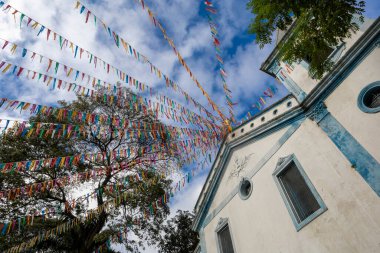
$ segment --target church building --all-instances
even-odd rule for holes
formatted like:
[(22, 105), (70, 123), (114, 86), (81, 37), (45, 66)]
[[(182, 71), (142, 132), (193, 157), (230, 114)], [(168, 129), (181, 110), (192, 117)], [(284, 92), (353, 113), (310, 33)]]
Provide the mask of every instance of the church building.
[[(371, 253), (380, 252), (380, 27), (380, 18), (376, 20), (355, 21), (361, 26), (359, 30), (335, 48), (331, 48), (326, 56), (334, 62), (333, 68), (318, 81), (309, 77), (307, 59), (292, 65), (279, 61), (279, 43), (261, 66), (261, 70), (280, 80), (289, 91), (289, 95), (267, 108), (250, 120), (234, 129), (223, 142), (208, 175), (195, 207), (196, 217), (192, 228), (200, 234), (200, 242), (197, 252), (206, 253), (236, 253), (273, 252), (291, 253), (350, 252)], [(277, 34), (279, 42), (287, 40), (292, 31), (292, 25), (285, 34)]]

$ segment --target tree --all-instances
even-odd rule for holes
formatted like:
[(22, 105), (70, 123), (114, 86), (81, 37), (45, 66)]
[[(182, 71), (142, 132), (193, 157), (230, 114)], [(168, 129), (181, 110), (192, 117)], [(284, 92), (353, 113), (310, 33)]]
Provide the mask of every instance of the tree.
[(163, 225), (162, 229), (164, 233), (161, 237), (160, 242), (158, 245), (160, 253), (190, 253), (194, 251), (198, 244), (199, 240), (197, 233), (191, 229), (194, 218), (193, 214), (187, 211), (178, 210), (177, 215), (169, 220), (166, 225)]
[(250, 0), (246, 6), (255, 16), (249, 27), (249, 32), (255, 34), (255, 41), (262, 48), (264, 45), (272, 43), (272, 34), (277, 29), (284, 31), (290, 29), (292, 33), (289, 37), (281, 46), (280, 54), (281, 60), (291, 63), (303, 60), (307, 60), (309, 64), (309, 75), (315, 78), (320, 79), (326, 71), (332, 67), (332, 63), (330, 59), (326, 59), (330, 52), (330, 48), (336, 46), (346, 38), (350, 37), (352, 32), (359, 30), (358, 24), (352, 21), (353, 15), (359, 15), (360, 21), (363, 22), (364, 1), (350, 0), (325, 0), (321, 1), (313, 0), (300, 1), (286, 0)]
[[(49, 123), (76, 124), (61, 115), (48, 115), (40, 114), (30, 118), (26, 128), (20, 132), (20, 125), (15, 125), (0, 137), (0, 162), (39, 160), (56, 157), (62, 157), (88, 153), (97, 153), (104, 158), (79, 160), (76, 165), (59, 167), (57, 161), (39, 164), (39, 170), (21, 170), (13, 168), (10, 172), (0, 174), (0, 192), (6, 192), (10, 194), (0, 199), (0, 222), (16, 220), (41, 210), (55, 210), (51, 213), (34, 217), (33, 225), (23, 226), (19, 229), (12, 229), (10, 233), (4, 236), (0, 235), (0, 251), (3, 252), (11, 247), (27, 241), (39, 234), (80, 217), (85, 217), (87, 211), (96, 209), (124, 193), (130, 193), (127, 198), (122, 198), (114, 209), (100, 209), (89, 219), (82, 219), (74, 228), (59, 236), (52, 235), (36, 243), (31, 250), (43, 250), (47, 252), (91, 252), (109, 241), (110, 237), (127, 231), (130, 236), (118, 237), (118, 243), (122, 243), (129, 251), (143, 245), (143, 241), (149, 245), (157, 242), (160, 227), (169, 213), (169, 207), (161, 201), (160, 206), (154, 204), (169, 192), (171, 181), (162, 176), (167, 168), (181, 162), (175, 148), (171, 143), (175, 140), (175, 136), (169, 136), (164, 127), (142, 104), (135, 106), (129, 103), (137, 98), (129, 90), (125, 90), (125, 96), (115, 104), (100, 96), (96, 99), (84, 97), (80, 97), (72, 103), (60, 102), (61, 107), (69, 111), (78, 111), (92, 115), (104, 115), (114, 120), (98, 120), (97, 124), (85, 124), (72, 131), (70, 136), (61, 128), (57, 130), (51, 128)], [(127, 119), (138, 127), (134, 129), (120, 127), (122, 119)], [(121, 149), (128, 150), (128, 155), (124, 156), (117, 153)], [(32, 129), (39, 134), (28, 134)], [(43, 122), (41, 129), (37, 128), (39, 122)], [(75, 181), (69, 178), (79, 174)], [(88, 198), (91, 193), (94, 199)], [(30, 189), (31, 194), (25, 194)]]

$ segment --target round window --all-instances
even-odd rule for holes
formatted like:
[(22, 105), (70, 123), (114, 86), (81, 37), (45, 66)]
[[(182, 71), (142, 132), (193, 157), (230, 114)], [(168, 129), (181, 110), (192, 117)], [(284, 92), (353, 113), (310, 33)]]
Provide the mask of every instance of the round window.
[(380, 111), (380, 81), (379, 81), (372, 83), (364, 88), (360, 93), (358, 99), (358, 105), (360, 109), (364, 112), (369, 113), (375, 113)]
[(244, 200), (248, 199), (252, 192), (252, 183), (249, 179), (245, 178), (243, 178), (240, 183), (239, 192), (240, 197)]

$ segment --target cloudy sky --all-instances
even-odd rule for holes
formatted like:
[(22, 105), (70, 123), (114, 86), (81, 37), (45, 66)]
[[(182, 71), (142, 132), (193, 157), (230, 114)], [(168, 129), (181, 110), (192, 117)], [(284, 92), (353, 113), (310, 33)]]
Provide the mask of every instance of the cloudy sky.
[[(239, 120), (249, 111), (256, 112), (252, 105), (270, 84), (278, 87), (278, 92), (274, 98), (268, 100), (267, 106), (287, 94), (286, 90), (272, 78), (258, 69), (272, 49), (272, 45), (260, 50), (254, 42), (254, 36), (247, 33), (247, 27), (252, 16), (246, 9), (246, 1), (220, 0), (215, 3), (218, 10), (215, 22), (219, 25), (218, 29), (225, 69), (228, 74), (227, 82), (232, 92), (233, 100), (238, 103), (234, 110)], [(35, 0), (31, 1), (21, 0), (8, 0), (7, 2), (20, 11), (84, 48), (150, 86), (160, 88), (164, 86), (164, 82), (151, 73), (148, 65), (137, 62), (134, 58), (125, 54), (122, 48), (117, 48), (112, 39), (99, 24), (95, 25), (92, 18), (85, 24), (85, 11), (82, 15), (74, 8), (76, 0)], [(225, 110), (225, 102), (209, 28), (202, 1), (182, 0), (145, 1), (158, 18), (197, 78), (216, 103)], [(158, 29), (153, 26), (146, 12), (133, 0), (85, 0), (81, 1), (109, 26), (146, 57), (193, 97), (203, 105), (207, 105), (207, 101), (178, 61), (175, 55)], [(26, 19), (20, 30), (20, 13), (15, 14), (0, 12), (0, 49), (5, 39), (45, 56), (112, 83), (116, 82), (116, 76), (107, 74), (102, 68), (95, 69), (85, 56), (82, 60), (74, 59), (70, 49), (60, 50), (58, 43), (51, 40), (46, 41), (46, 32), (37, 37), (38, 30), (25, 29)], [(25, 75), (19, 79), (10, 74), (0, 76), (0, 96), (41, 104), (54, 104), (59, 100), (75, 100), (75, 94), (52, 89), (40, 83), (26, 79)], [(192, 210), (207, 174), (207, 169), (201, 173), (180, 193), (175, 197), (172, 203), (173, 210), (180, 209)], [(45, 73), (47, 64), (42, 64), (37, 60), (31, 61), (30, 57), (22, 57), (20, 49), (14, 54), (10, 55), (10, 46), (0, 51), (0, 59)], [(376, 18), (380, 12), (380, 2), (375, 0), (367, 1), (366, 16)], [(14, 118), (25, 119), (29, 116), (0, 109), (0, 118)], [(185, 105), (183, 98), (167, 89), (162, 89), (165, 93)]]

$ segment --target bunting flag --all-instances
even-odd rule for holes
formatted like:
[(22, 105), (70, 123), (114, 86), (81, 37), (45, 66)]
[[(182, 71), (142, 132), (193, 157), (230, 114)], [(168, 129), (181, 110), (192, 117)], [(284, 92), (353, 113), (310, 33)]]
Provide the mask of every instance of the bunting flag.
[[(15, 50), (10, 51), (14, 54), (18, 49), (22, 50), (22, 58), (30, 54), (32, 61), (37, 55), (39, 58), (41, 63), (46, 62), (47, 66), (46, 73), (54, 66), (54, 73), (57, 74), (60, 67), (63, 68), (65, 76), (74, 78), (74, 81), (85, 81), (88, 85), (92, 84), (92, 87), (96, 90), (109, 93), (113, 93), (113, 95), (119, 95), (121, 89), (123, 88), (109, 83), (72, 67), (61, 63), (30, 50), (23, 48), (16, 44), (0, 38), (3, 42), (3, 46), (2, 48), (4, 51), (7, 47)], [(123, 83), (129, 84), (129, 87), (139, 92), (143, 92), (148, 91), (151, 96), (155, 95), (157, 100), (161, 101), (165, 107), (169, 107), (179, 111), (182, 113), (186, 114), (187, 118), (195, 119), (199, 122), (202, 122), (208, 124), (213, 124), (217, 120), (211, 116), (211, 122), (210, 122), (200, 115), (190, 110), (184, 106), (170, 98), (157, 92), (156, 90), (126, 74), (116, 69), (119, 73), (117, 76)], [(98, 59), (96, 55), (94, 59)], [(31, 72), (29, 69), (28, 74)]]
[[(278, 89), (277, 87), (271, 85), (271, 86), (267, 88), (259, 98), (258, 101), (254, 102), (252, 105), (252, 107), (258, 109), (256, 110), (260, 111), (265, 107), (268, 98), (273, 98), (276, 93), (277, 93)], [(251, 113), (249, 110), (248, 113), (245, 115), (240, 123), (242, 123), (249, 120), (256, 115), (254, 114), (256, 113)]]
[[(56, 236), (67, 232), (84, 221), (89, 221), (94, 218), (99, 214), (103, 212), (107, 212), (117, 207), (138, 192), (141, 189), (137, 188), (134, 192), (126, 191), (121, 191), (126, 188), (124, 182), (124, 187), (118, 187), (110, 185), (109, 188), (113, 193), (116, 193), (116, 197), (106, 201), (95, 209), (87, 210), (85, 217), (78, 217), (68, 222), (62, 224), (55, 228), (48, 230), (46, 234), (39, 234), (27, 242), (25, 242), (6, 251), (7, 252), (20, 252), (32, 248), (36, 243), (47, 239), (51, 236)], [(195, 176), (195, 173), (199, 172), (200, 166), (202, 164), (201, 170), (203, 168), (203, 164), (199, 162), (197, 167), (184, 175), (176, 184), (174, 187), (171, 187), (170, 191), (165, 193), (153, 202), (150, 203), (146, 209), (142, 211), (144, 219), (148, 219), (152, 216), (154, 216), (160, 206), (166, 206), (170, 199), (175, 193), (180, 191), (185, 185), (191, 181), (191, 178)], [(48, 210), (44, 209), (17, 219), (4, 223), (0, 224), (1, 235), (9, 234), (18, 225), (19, 230), (27, 225), (33, 225), (33, 221), (36, 216), (40, 216), (43, 220), (48, 214), (54, 214), (59, 213), (60, 208), (52, 208)], [(65, 211), (75, 208), (75, 200), (70, 207), (69, 202), (65, 206)], [(102, 189), (99, 188), (95, 190), (93, 194), (99, 193)], [(137, 224), (139, 224), (138, 219), (133, 221)], [(87, 194), (84, 199), (88, 199)], [(83, 196), (79, 197), (83, 198)]]
[[(89, 138), (91, 136), (95, 136), (99, 139), (113, 137), (127, 140), (132, 138), (137, 139), (148, 139), (169, 141), (172, 139), (179, 139), (186, 136), (187, 137), (193, 139), (198, 137), (203, 140), (211, 139), (213, 140), (218, 137), (207, 132), (203, 131), (195, 131), (192, 129), (184, 129), (180, 133), (178, 128), (173, 128), (169, 133), (159, 129), (146, 130), (138, 128), (137, 129), (131, 128), (122, 128), (118, 127), (114, 128), (107, 126), (106, 127), (102, 126), (94, 125), (90, 127), (86, 127), (83, 125), (77, 125), (53, 123), (33, 122), (4, 119), (0, 119), (0, 123), (5, 122), (4, 128), (0, 126), (0, 134), (8, 134), (10, 133), (14, 136), (18, 136), (24, 138), (28, 138), (32, 137), (39, 138), (74, 138), (79, 137), (85, 139)], [(15, 130), (6, 132), (8, 128)], [(12, 127), (8, 126), (12, 121)]]
[[(68, 222), (62, 224), (55, 228), (46, 231), (46, 234), (39, 234), (28, 241), (23, 243), (8, 250), (5, 252), (20, 252), (31, 248), (38, 242), (49, 239), (50, 236), (55, 236), (63, 234), (67, 232), (82, 222), (88, 221), (96, 217), (96, 215), (100, 214), (104, 212), (108, 212), (113, 209), (117, 207), (125, 201), (130, 197), (134, 195), (136, 192), (125, 191), (127, 192), (118, 193), (115, 198), (105, 201), (104, 204), (98, 206), (96, 209), (88, 210), (86, 217), (78, 217), (73, 219)], [(147, 209), (143, 211), (143, 218), (148, 219), (154, 215), (158, 207), (166, 205), (176, 192), (180, 191), (186, 184), (190, 182), (191, 178), (200, 167), (198, 162), (198, 166), (190, 172), (185, 174), (177, 183), (175, 187), (172, 187), (170, 191), (165, 193), (155, 201), (151, 203)], [(11, 229), (7, 230), (8, 227), (15, 227), (17, 222), (15, 219), (15, 223), (11, 222), (3, 224), (0, 224), (3, 226), (3, 230), (8, 234)], [(24, 224), (24, 220), (32, 220), (33, 217), (28, 219), (26, 215), (25, 219), (20, 219), (19, 224)], [(41, 210), (41, 215), (45, 215), (45, 210), (43, 214)], [(139, 220), (135, 220), (137, 224)]]
[[(92, 180), (95, 180), (103, 175), (107, 175), (111, 170), (111, 173), (125, 171), (127, 171), (133, 166), (141, 164), (148, 162), (154, 164), (160, 160), (150, 157), (145, 158), (147, 159), (141, 159), (137, 162), (124, 162), (118, 165), (107, 168), (100, 168), (92, 169), (88, 171), (79, 173), (80, 172), (73, 173), (68, 176), (60, 177), (53, 180), (48, 180), (34, 183), (15, 188), (3, 189), (0, 193), (0, 199), (11, 201), (21, 197), (26, 198), (31, 197), (37, 194), (54, 189), (58, 189), (59, 187), (77, 184)], [(130, 175), (126, 176), (122, 179), (123, 183), (110, 185), (102, 188), (101, 187), (102, 191), (106, 190), (112, 193), (114, 188), (125, 188), (126, 184), (133, 180), (135, 177), (139, 181), (143, 181), (144, 176), (137, 175), (135, 176)], [(173, 175), (174, 171), (167, 171), (161, 172), (155, 169), (154, 172), (159, 174), (162, 177), (170, 175)], [(85, 195), (85, 198), (88, 198), (92, 195)], [(128, 166), (129, 163), (133, 165)]]
[[(133, 56), (138, 60), (143, 59), (142, 62), (150, 64), (151, 72), (155, 72), (160, 79), (163, 77), (166, 81), (170, 79), (159, 69), (154, 65), (146, 57), (141, 54), (136, 50), (119, 35), (115, 32), (98, 17), (97, 17), (85, 6), (79, 1), (77, 1), (75, 7), (75, 8), (80, 10), (80, 14), (86, 13), (86, 21), (88, 20), (88, 16), (93, 16), (101, 22), (107, 34), (113, 38), (116, 46), (120, 48), (120, 41), (123, 46), (127, 54)], [(190, 77), (195, 83), (197, 87), (201, 90), (203, 95), (205, 96), (213, 110), (217, 112), (221, 119), (225, 122), (226, 118), (212, 99), (201, 85), (194, 75), (185, 61), (176, 48), (172, 39), (169, 38), (165, 30), (149, 8), (144, 4), (143, 0), (139, 0), (140, 3), (147, 12), (152, 21), (160, 30), (163, 34), (165, 39), (169, 42), (169, 44), (173, 49), (178, 58), (178, 59), (181, 64), (186, 70)]]
[[(129, 175), (118, 179), (123, 183), (116, 183), (101, 187), (96, 188), (91, 193), (87, 193), (72, 200), (67, 200), (64, 204), (64, 211), (60, 205), (54, 207), (44, 208), (30, 212), (26, 215), (21, 217), (20, 216), (16, 219), (12, 219), (3, 223), (0, 223), (0, 236), (3, 236), (17, 230), (19, 231), (27, 226), (33, 225), (33, 221), (38, 217), (44, 220), (48, 217), (70, 212), (79, 204), (85, 200), (88, 204), (91, 199), (96, 200), (101, 193), (108, 192), (114, 194), (119, 194), (124, 191), (129, 190), (130, 182), (139, 182), (144, 187), (154, 186), (158, 180), (157, 176), (146, 181), (147, 176), (145, 171), (143, 171), (134, 175)], [(68, 185), (64, 183), (71, 180), (69, 179), (65, 181), (57, 179), (46, 182), (40, 182), (20, 189), (30, 191), (29, 197), (34, 189), (40, 192), (48, 191), (55, 187), (57, 188)], [(142, 188), (133, 189), (135, 194), (144, 189)], [(5, 227), (12, 227), (6, 231), (1, 230)], [(36, 186), (33, 190), (33, 185), (37, 185)], [(161, 177), (163, 175), (157, 175)]]
[[(77, 122), (83, 124), (99, 125), (99, 123), (104, 123), (111, 124), (116, 127), (124, 129), (133, 129), (140, 130), (140, 135), (142, 131), (153, 131), (153, 136), (155, 131), (160, 131), (167, 136), (174, 136), (187, 135), (198, 136), (207, 133), (207, 131), (169, 126), (159, 123), (151, 123), (135, 121), (124, 118), (112, 117), (102, 114), (97, 114), (83, 113), (79, 111), (64, 109), (66, 108), (59, 108), (15, 100), (11, 100), (7, 98), (2, 98), (0, 101), (0, 108), (4, 108), (6, 110), (16, 110), (20, 109), (20, 112), (29, 110), (31, 115), (55, 115), (60, 121), (64, 119), (68, 120), (72, 122)], [(213, 134), (213, 130), (208, 132), (213, 138), (220, 138), (221, 136)], [(204, 136), (211, 137), (208, 134)]]
[(121, 158), (127, 158), (131, 156), (131, 154), (149, 154), (149, 152), (160, 151), (164, 151), (171, 152), (180, 158), (180, 154), (189, 154), (197, 147), (203, 148), (204, 152), (213, 147), (217, 147), (217, 140), (204, 138), (204, 139), (198, 137), (192, 140), (179, 140), (167, 142), (165, 144), (161, 143), (157, 143), (137, 148), (130, 148), (122, 149), (117, 152), (115, 151), (108, 154), (100, 152), (98, 153), (87, 153), (74, 155), (70, 156), (49, 158), (37, 160), (13, 162), (4, 163), (0, 163), (0, 173), (17, 173), (25, 171), (39, 171), (43, 168), (51, 168), (49, 169), (58, 168), (70, 168), (74, 166), (77, 166), (85, 161), (98, 162), (104, 162), (107, 157), (111, 159)]
[[(17, 14), (25, 18), (22, 20), (20, 17), (20, 26), (23, 21), (24, 20), (28, 20), (26, 26), (30, 28), (35, 30), (41, 27), (40, 29), (41, 33), (46, 32), (47, 36), (46, 37), (48, 41), (50, 39), (58, 42), (61, 49), (65, 48), (69, 48), (75, 58), (78, 54), (81, 59), (84, 52), (89, 60), (89, 63), (93, 63), (96, 69), (97, 63), (102, 63), (104, 69), (107, 69), (107, 73), (112, 69), (123, 82), (126, 82), (126, 78), (129, 78), (128, 82), (132, 80), (129, 75), (115, 67), (109, 63), (98, 57), (89, 51), (85, 49), (78, 46), (68, 39), (43, 25), (8, 4), (5, 8), (1, 9), (7, 13), (11, 11), (15, 18)], [(193, 98), (187, 93), (183, 91), (183, 89), (172, 81), (165, 75), (155, 67), (151, 66), (151, 69), (153, 69), (161, 75), (159, 76), (163, 76), (166, 82), (167, 87), (171, 88), (175, 91), (180, 93), (186, 100), (187, 102), (191, 101), (194, 106), (198, 107), (199, 110), (204, 112), (208, 117), (214, 121), (218, 119), (211, 113)], [(48, 34), (53, 34), (53, 36), (48, 36)], [(137, 52), (132, 50), (131, 52)]]
[[(111, 159), (129, 158), (132, 155), (141, 154), (145, 154), (150, 160), (155, 161), (154, 155), (153, 157), (148, 156), (151, 152), (160, 151), (164, 151), (171, 152), (179, 157), (182, 154), (191, 154), (196, 155), (193, 149), (200, 148), (205, 152), (210, 148), (218, 146), (218, 142), (215, 140), (205, 138), (203, 139), (198, 137), (192, 140), (188, 140), (166, 141), (164, 148), (162, 143), (157, 143), (137, 148), (133, 148), (129, 147), (125, 149), (121, 149), (108, 153), (98, 152), (100, 153), (87, 153), (74, 155), (70, 156), (49, 158), (37, 160), (4, 163), (0, 163), (0, 173), (18, 173), (28, 171), (39, 171), (44, 168), (52, 169), (57, 168), (61, 169), (66, 168), (71, 168), (80, 164), (86, 161), (97, 162), (104, 162), (107, 157)], [(164, 154), (159, 153), (161, 158)]]
[(218, 63), (219, 73), (223, 85), (223, 89), (226, 97), (227, 105), (229, 109), (231, 121), (235, 121), (234, 116), (233, 110), (233, 106), (237, 104), (232, 102), (232, 93), (228, 86), (226, 81), (227, 75), (224, 65), (224, 61), (222, 57), (220, 48), (221, 46), (216, 23), (212, 17), (211, 15), (215, 16), (217, 14), (217, 10), (216, 9), (211, 1), (204, 1), (205, 10), (209, 13), (207, 16), (212, 38), (215, 51), (216, 58)]
[[(201, 128), (204, 126), (210, 130), (217, 126), (189, 110), (179, 111), (176, 109), (158, 101), (152, 101), (135, 94), (131, 94), (133, 101), (125, 101), (124, 98), (127, 98), (127, 92), (126, 88), (118, 88), (117, 96), (105, 94), (102, 88), (106, 89), (106, 87), (99, 85), (97, 90), (96, 90), (62, 80), (55, 77), (31, 70), (9, 63), (3, 61), (0, 64), (0, 72), (2, 66), (6, 66), (2, 72), (4, 75), (12, 66), (13, 71), (8, 73), (14, 74), (18, 78), (23, 72), (28, 80), (30, 78), (38, 83), (41, 79), (46, 86), (51, 86), (51, 90), (60, 89), (68, 92), (73, 91), (79, 96), (84, 96), (93, 98), (94, 100), (103, 101), (108, 103), (121, 105), (123, 103), (131, 108), (134, 108), (145, 115), (151, 115), (151, 111), (154, 112), (155, 118), (162, 117), (184, 124), (192, 124)], [(147, 108), (150, 108), (150, 112)]]

